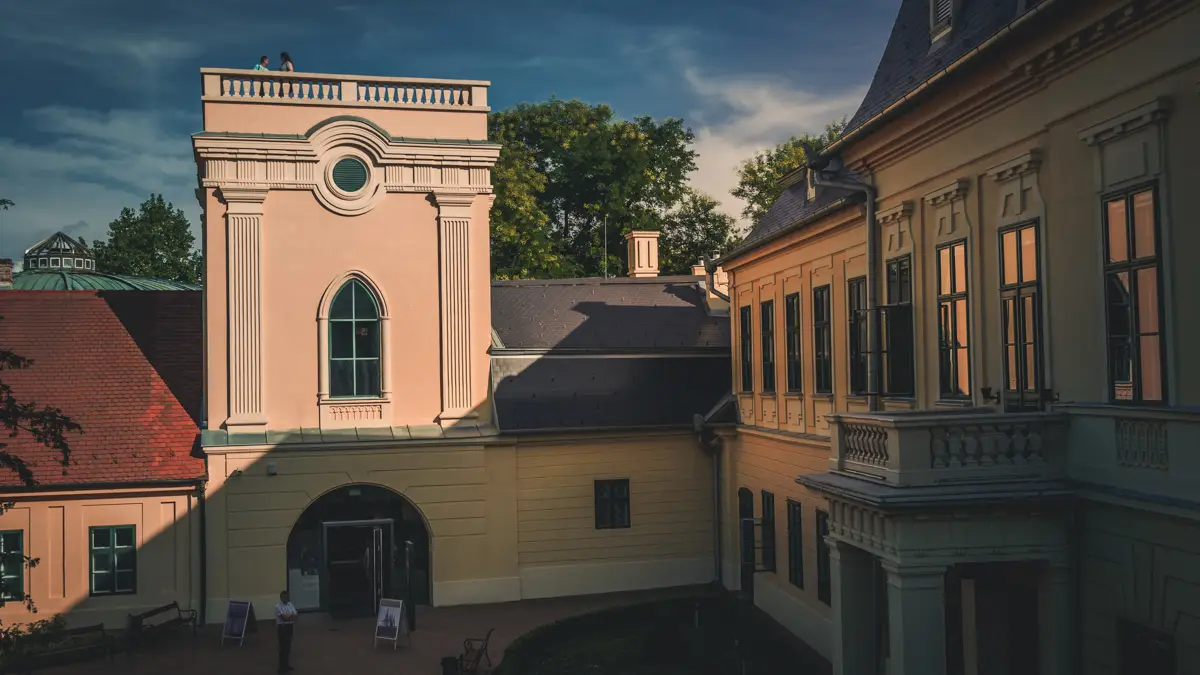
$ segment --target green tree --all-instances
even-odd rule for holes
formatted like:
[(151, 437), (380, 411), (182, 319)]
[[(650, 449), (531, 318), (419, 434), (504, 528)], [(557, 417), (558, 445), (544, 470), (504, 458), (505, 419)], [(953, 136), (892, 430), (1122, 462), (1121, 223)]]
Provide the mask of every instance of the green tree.
[(503, 146), (501, 160), (494, 175), (497, 197), (492, 216), (493, 273), (507, 278), (593, 276), (604, 272), (606, 248), (608, 274), (619, 275), (624, 268), (624, 235), (634, 229), (663, 230), (669, 216), (686, 200), (688, 175), (696, 168), (692, 132), (678, 119), (655, 120), (645, 116), (627, 120), (617, 119), (609, 106), (552, 99), (537, 104), (522, 104), (489, 116), (489, 137)]
[(770, 149), (761, 151), (744, 161), (738, 169), (738, 185), (731, 191), (732, 195), (745, 201), (743, 216), (756, 223), (779, 197), (781, 190), (778, 181), (804, 164), (807, 160), (801, 143), (806, 143), (819, 150), (836, 140), (845, 130), (848, 121), (844, 118), (827, 124), (823, 134), (794, 136)]
[(119, 216), (109, 224), (108, 242), (97, 241), (92, 244), (96, 255), (97, 271), (114, 274), (149, 277), (191, 283), (201, 283), (203, 275), (203, 256), (194, 247), (195, 239), (185, 214), (158, 195), (152, 195), (140, 207), (136, 214), (131, 208), (124, 208)]
[(736, 222), (734, 218), (720, 211), (718, 202), (711, 197), (693, 190), (688, 190), (677, 207), (665, 216), (660, 238), (659, 261), (662, 275), (691, 274), (691, 269), (699, 260), (702, 255), (714, 256), (729, 250), (737, 243)]
[[(68, 434), (81, 431), (80, 425), (54, 407), (17, 399), (10, 385), (2, 379), (5, 371), (27, 369), (33, 365), (33, 360), (17, 355), (11, 350), (0, 347), (0, 427), (5, 433), (0, 438), (27, 435), (46, 447), (55, 451), (64, 472), (69, 465), (71, 453)], [(39, 484), (34, 473), (23, 459), (8, 450), (8, 445), (0, 440), (0, 467), (15, 474), (22, 485), (27, 488), (35, 487)], [(38, 561), (19, 552), (10, 552), (2, 555), (5, 566), (18, 565), (28, 568), (36, 567)], [(0, 594), (0, 606), (4, 605), (4, 597), (18, 596), (30, 611), (36, 611), (32, 597), (22, 590), (15, 593)], [(0, 503), (0, 514), (15, 506), (11, 502)], [(0, 640), (6, 638), (13, 629), (0, 627)]]

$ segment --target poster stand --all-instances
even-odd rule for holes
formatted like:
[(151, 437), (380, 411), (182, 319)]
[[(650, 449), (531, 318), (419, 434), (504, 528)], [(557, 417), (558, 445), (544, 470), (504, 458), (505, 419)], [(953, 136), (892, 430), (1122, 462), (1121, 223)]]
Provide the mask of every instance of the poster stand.
[(377, 647), (379, 641), (392, 641), (394, 651), (397, 647), (402, 631), (406, 638), (410, 638), (403, 600), (381, 599), (379, 606), (374, 638), (373, 647)]
[(236, 640), (239, 647), (243, 645), (247, 631), (256, 632), (256, 620), (252, 603), (245, 601), (230, 600), (228, 606), (221, 638), (222, 645), (228, 640)]

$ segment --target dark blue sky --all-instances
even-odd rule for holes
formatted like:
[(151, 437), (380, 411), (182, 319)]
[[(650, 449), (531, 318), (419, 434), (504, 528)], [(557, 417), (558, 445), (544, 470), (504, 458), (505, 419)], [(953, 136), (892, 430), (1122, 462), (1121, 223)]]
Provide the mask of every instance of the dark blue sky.
[(680, 0), (584, 2), (443, 0), (439, 1), (377, 2), (106, 0), (24, 0), (0, 3), (0, 72), (5, 73), (0, 101), (0, 195), (18, 203), (12, 211), (0, 212), (0, 255), (16, 258), (36, 240), (58, 229), (90, 239), (101, 237), (122, 206), (136, 206), (151, 192), (162, 192), (194, 220), (198, 216), (189, 134), (200, 129), (199, 67), (251, 67), (260, 55), (290, 51), (299, 71), (491, 80), (490, 103), (495, 109), (556, 96), (612, 105), (620, 115), (681, 116), (696, 132), (700, 167), (692, 181), (735, 213), (741, 208), (729, 194), (737, 161), (792, 134), (819, 130), (830, 120), (853, 112), (865, 90), (885, 43), (899, 0), (684, 2)]

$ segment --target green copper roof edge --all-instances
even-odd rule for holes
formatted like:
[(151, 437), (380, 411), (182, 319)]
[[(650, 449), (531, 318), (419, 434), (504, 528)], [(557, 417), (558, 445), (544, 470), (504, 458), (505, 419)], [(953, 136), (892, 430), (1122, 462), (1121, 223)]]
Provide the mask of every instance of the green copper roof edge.
[(448, 139), (392, 136), (378, 125), (370, 120), (358, 116), (346, 115), (339, 115), (324, 120), (316, 124), (303, 134), (285, 134), (241, 132), (202, 131), (193, 133), (192, 137), (258, 138), (286, 140), (305, 140), (324, 127), (336, 122), (347, 121), (359, 122), (368, 125), (382, 136), (393, 142), (400, 143), (426, 143), (446, 145), (460, 145), (498, 148), (503, 146), (490, 141), (467, 139)]
[[(53, 270), (39, 270), (27, 270), (14, 274), (12, 290), (55, 290), (106, 291), (117, 290), (140, 291), (202, 291), (202, 287), (198, 285), (150, 277), (139, 277), (108, 274), (94, 271), (68, 272), (61, 269)], [(57, 283), (38, 283), (50, 279), (60, 280), (63, 288), (56, 288)], [(29, 280), (27, 284), (21, 284), (22, 280)]]

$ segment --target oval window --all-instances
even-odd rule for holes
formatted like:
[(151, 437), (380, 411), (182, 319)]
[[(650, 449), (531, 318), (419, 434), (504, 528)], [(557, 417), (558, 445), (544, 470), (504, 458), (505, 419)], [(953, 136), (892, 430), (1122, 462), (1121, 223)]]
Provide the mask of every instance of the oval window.
[(361, 161), (355, 158), (346, 157), (340, 160), (334, 165), (332, 172), (332, 178), (335, 185), (341, 190), (348, 193), (359, 192), (367, 183), (367, 168)]

